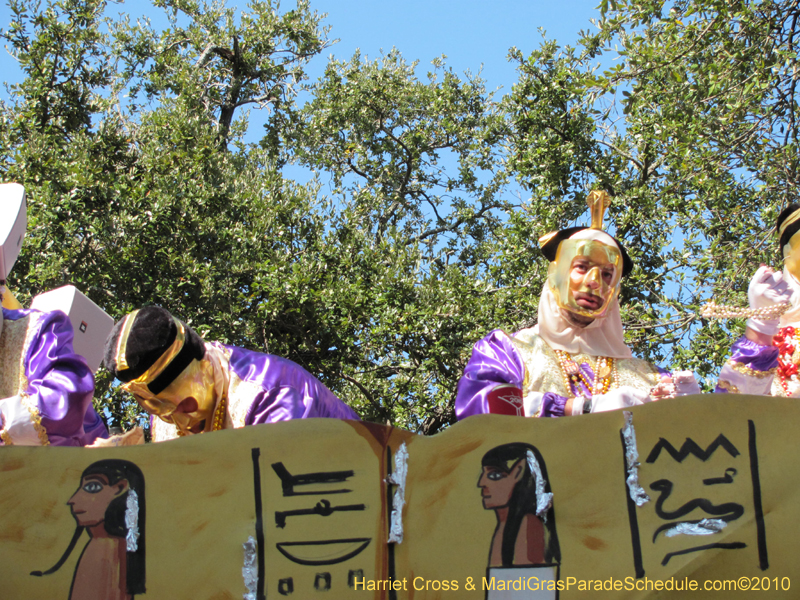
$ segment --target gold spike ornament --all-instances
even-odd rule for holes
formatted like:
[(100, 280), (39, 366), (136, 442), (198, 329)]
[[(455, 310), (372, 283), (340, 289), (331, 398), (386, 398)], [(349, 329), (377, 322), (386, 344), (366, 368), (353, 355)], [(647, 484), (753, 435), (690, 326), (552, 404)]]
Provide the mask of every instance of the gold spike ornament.
[(604, 214), (606, 210), (610, 205), (611, 201), (611, 197), (607, 192), (595, 190), (589, 193), (587, 197), (586, 202), (590, 209), (591, 213), (591, 229), (603, 230), (603, 226)]

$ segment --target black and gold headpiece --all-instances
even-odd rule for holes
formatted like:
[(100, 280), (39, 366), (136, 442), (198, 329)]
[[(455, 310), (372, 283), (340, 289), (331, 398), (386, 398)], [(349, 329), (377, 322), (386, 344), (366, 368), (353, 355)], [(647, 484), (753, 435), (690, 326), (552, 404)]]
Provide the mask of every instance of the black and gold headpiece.
[(195, 359), (201, 360), (205, 355), (205, 346), (201, 337), (190, 327), (170, 314), (166, 309), (152, 306), (131, 312), (115, 326), (105, 344), (104, 363), (106, 368), (127, 387), (134, 383), (145, 386), (154, 396), (164, 390)]
[(786, 246), (794, 235), (800, 230), (800, 204), (792, 203), (781, 212), (777, 220), (776, 230), (779, 238), (779, 250), (783, 250), (784, 246)]

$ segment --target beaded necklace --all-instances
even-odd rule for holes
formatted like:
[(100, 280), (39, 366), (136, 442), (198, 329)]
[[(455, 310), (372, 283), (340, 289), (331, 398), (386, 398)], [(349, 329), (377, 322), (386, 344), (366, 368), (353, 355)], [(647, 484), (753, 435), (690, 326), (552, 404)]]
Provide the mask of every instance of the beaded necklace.
[(702, 318), (709, 319), (719, 319), (721, 320), (735, 318), (756, 318), (766, 320), (772, 320), (780, 318), (790, 307), (791, 305), (787, 303), (783, 303), (757, 308), (746, 308), (736, 307), (729, 305), (721, 305), (712, 300), (701, 307), (700, 314)]
[(786, 395), (790, 395), (788, 387), (789, 382), (797, 379), (798, 365), (800, 362), (800, 328), (796, 328), (789, 326), (780, 329), (778, 333), (773, 338), (773, 345), (779, 348), (777, 373), (779, 378), (779, 382)]
[(568, 353), (562, 350), (555, 350), (565, 386), (570, 398), (574, 398), (573, 385), (576, 389), (580, 389), (580, 383), (594, 395), (604, 394), (612, 387), (619, 387), (618, 374), (615, 360), (610, 357), (598, 357), (594, 369), (594, 383), (590, 383), (577, 364)]
[(215, 411), (214, 418), (211, 431), (217, 431), (223, 429), (227, 403), (227, 393), (224, 393)]

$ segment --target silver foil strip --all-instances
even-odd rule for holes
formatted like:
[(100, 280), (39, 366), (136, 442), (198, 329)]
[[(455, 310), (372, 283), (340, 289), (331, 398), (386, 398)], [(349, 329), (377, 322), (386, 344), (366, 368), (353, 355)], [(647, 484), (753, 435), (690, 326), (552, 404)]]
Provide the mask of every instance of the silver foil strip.
[(243, 595), (243, 600), (256, 600), (258, 577), (257, 552), (257, 543), (254, 537), (250, 536), (247, 541), (243, 544), (244, 552), (244, 564), (242, 570), (242, 574), (245, 586), (249, 592)]
[(635, 432), (632, 422), (632, 413), (629, 411), (623, 411), (625, 422), (622, 432), (624, 441), (626, 464), (628, 473), (626, 481), (631, 499), (640, 507), (651, 500), (639, 483), (638, 475), (639, 461)]
[(536, 510), (536, 515), (542, 518), (543, 521), (546, 521), (546, 512), (552, 504), (553, 494), (545, 491), (546, 482), (542, 474), (540, 466), (533, 452), (529, 449), (526, 454), (527, 462), (530, 471), (535, 477), (535, 488), (537, 505)]
[(696, 523), (680, 523), (666, 531), (665, 534), (668, 537), (673, 537), (679, 535), (710, 535), (721, 532), (728, 523), (721, 519), (703, 519)]
[(139, 529), (138, 522), (139, 509), (138, 500), (138, 495), (133, 489), (129, 489), (126, 501), (125, 522), (127, 532), (126, 535), (126, 550), (129, 552), (136, 552), (138, 548)]
[(388, 543), (402, 543), (403, 539), (403, 529), (402, 514), (405, 501), (405, 487), (406, 483), (408, 454), (406, 443), (404, 441), (398, 449), (394, 457), (394, 469), (392, 474), (388, 477), (387, 482), (397, 486), (392, 499), (392, 509), (390, 521), (390, 530), (388, 539)]

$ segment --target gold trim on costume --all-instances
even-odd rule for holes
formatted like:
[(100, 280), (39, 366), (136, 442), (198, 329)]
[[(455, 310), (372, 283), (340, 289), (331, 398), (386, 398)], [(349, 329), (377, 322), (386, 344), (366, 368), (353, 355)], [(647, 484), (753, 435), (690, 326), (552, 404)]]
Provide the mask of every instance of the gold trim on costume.
[[(520, 353), (526, 368), (526, 378), (523, 391), (524, 396), (531, 392), (554, 392), (564, 397), (571, 395), (570, 390), (566, 388), (556, 352), (531, 328), (518, 331), (516, 336), (510, 338), (516, 350)], [(660, 381), (660, 375), (656, 367), (639, 358), (614, 359), (618, 380), (617, 387), (633, 387), (647, 392)], [(571, 356), (575, 363), (579, 365), (584, 362), (594, 365), (598, 357), (582, 354), (576, 354)]]
[(20, 393), (28, 392), (29, 382), (26, 375), (26, 358), (28, 355), (35, 336), (28, 335), (28, 332), (38, 330), (40, 323), (44, 320), (46, 313), (34, 311), (28, 315), (28, 321), (26, 327), (25, 340), (19, 362), (19, 387)]
[(779, 227), (778, 234), (779, 240), (783, 235), (788, 226), (792, 224), (800, 219), (800, 210), (796, 210), (793, 214), (786, 218)]
[(247, 413), (252, 406), (254, 398), (265, 389), (256, 383), (242, 380), (233, 372), (229, 372), (228, 399), (227, 413), (230, 418), (230, 423), (233, 428), (245, 427), (245, 420)]
[(31, 421), (40, 441), (42, 446), (46, 446), (50, 444), (46, 429), (41, 423), (42, 419), (41, 415), (38, 409), (30, 399), (27, 393), (22, 393), (20, 396), (21, 404), (27, 409), (31, 416)]
[(553, 237), (559, 233), (558, 231), (552, 231), (540, 237), (538, 241), (539, 246), (542, 247), (548, 243)]
[(2, 429), (1, 431), (0, 429), (0, 438), (3, 442), (5, 446), (10, 446), (14, 445), (10, 435), (7, 431), (6, 429)]
[(129, 368), (126, 358), (126, 353), (127, 341), (136, 317), (138, 314), (139, 310), (137, 309), (125, 317), (124, 323), (118, 339), (116, 351), (117, 358), (116, 359), (118, 371), (125, 370)]
[(739, 394), (740, 390), (734, 385), (728, 381), (723, 379), (718, 379), (717, 386), (722, 389), (727, 391), (728, 393), (732, 393)]
[(14, 310), (18, 310), (23, 308), (19, 302), (8, 287), (0, 286), (3, 289), (2, 294), (2, 307), (8, 309)]
[(777, 368), (775, 367), (766, 371), (755, 370), (742, 363), (740, 363), (732, 359), (728, 359), (727, 364), (729, 366), (735, 371), (746, 376), (752, 376), (761, 379), (772, 376), (777, 372)]
[(19, 387), (27, 381), (24, 375), (24, 360), (19, 360), (24, 354), (28, 337), (28, 326), (31, 321), (31, 314), (16, 320), (5, 320), (0, 335), (0, 398), (5, 398), (16, 395), (28, 387)]
[(591, 213), (591, 229), (603, 230), (603, 222), (605, 210), (611, 205), (611, 197), (606, 191), (594, 190), (588, 194), (586, 201)]
[(509, 336), (513, 346), (519, 352), (525, 367), (525, 377), (523, 383), (523, 397), (532, 392), (551, 391), (565, 397), (570, 393), (564, 386), (555, 352), (538, 335), (533, 333), (533, 328), (519, 330), (515, 336)]

